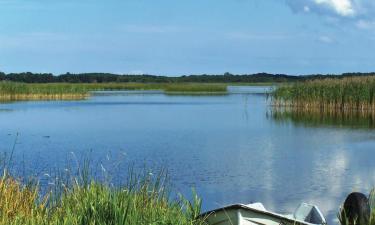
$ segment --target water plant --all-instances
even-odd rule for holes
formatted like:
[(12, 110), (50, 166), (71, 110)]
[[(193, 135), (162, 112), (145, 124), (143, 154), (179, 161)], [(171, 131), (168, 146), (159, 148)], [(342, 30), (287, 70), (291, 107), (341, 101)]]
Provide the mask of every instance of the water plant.
[(65, 100), (83, 99), (88, 97), (92, 91), (102, 91), (125, 90), (158, 90), (166, 92), (168, 94), (192, 94), (190, 93), (199, 94), (225, 94), (227, 91), (227, 85), (221, 84), (186, 83), (28, 83), (4, 82), (0, 82), (0, 101), (32, 100)]
[(274, 106), (291, 106), (305, 109), (310, 108), (342, 110), (346, 111), (353, 110), (364, 110), (375, 111), (375, 77), (371, 76), (365, 76), (361, 77), (347, 77), (340, 79), (334, 79), (330, 78), (301, 82), (280, 86), (274, 90), (272, 97)]
[(135, 224), (173, 224), (182, 225), (205, 224), (202, 220), (196, 219), (200, 212), (201, 204), (201, 200), (195, 195), (193, 201), (191, 202), (182, 197), (172, 199), (169, 194), (165, 176), (161, 174), (155, 177), (151, 175), (131, 175), (126, 185), (118, 187), (114, 187), (110, 185), (97, 181), (91, 178), (88, 180), (82, 180), (83, 176), (71, 177), (72, 184), (64, 183), (54, 185), (61, 185), (62, 192), (54, 192), (52, 188), (44, 194), (40, 194), (40, 186), (38, 182), (32, 182), (25, 184), (18, 179), (5, 172), (0, 179), (0, 224), (13, 225), (29, 224), (32, 225), (50, 224), (63, 225), (79, 225), (83, 224), (87, 225), (106, 224), (112, 225)]

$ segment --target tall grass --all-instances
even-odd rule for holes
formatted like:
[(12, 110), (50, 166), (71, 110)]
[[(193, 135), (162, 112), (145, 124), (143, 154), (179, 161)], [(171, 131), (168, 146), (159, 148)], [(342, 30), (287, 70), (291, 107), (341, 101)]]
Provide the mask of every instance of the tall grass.
[(58, 99), (82, 99), (88, 96), (88, 89), (80, 86), (68, 84), (30, 84), (7, 82), (0, 82), (0, 100), (4, 101), (25, 100), (38, 100), (51, 99), (49, 100)]
[(89, 96), (91, 91), (122, 90), (158, 90), (163, 91), (169, 94), (182, 94), (186, 93), (203, 94), (222, 94), (227, 92), (227, 86), (223, 84), (213, 84), (191, 83), (58, 83), (36, 84), (32, 84), (9, 82), (0, 82), (0, 100), (3, 101), (30, 100), (48, 100), (71, 99), (83, 99)]
[(276, 106), (290, 106), (308, 109), (307, 108), (331, 109), (338, 110), (366, 110), (375, 111), (375, 77), (371, 76), (367, 76), (365, 77), (348, 77), (341, 79), (330, 79), (330, 78), (296, 83), (288, 85), (281, 86), (277, 88), (272, 95), (273, 99), (273, 104)]
[(40, 225), (46, 224), (61, 225), (89, 225), (104, 224), (113, 225), (136, 224), (171, 224), (182, 225), (205, 224), (202, 220), (196, 219), (200, 212), (201, 200), (197, 197), (191, 202), (181, 197), (177, 199), (171, 199), (165, 182), (165, 178), (162, 174), (155, 178), (150, 175), (140, 175), (132, 176), (126, 185), (119, 187), (113, 187), (107, 184), (96, 181), (93, 179), (84, 181), (79, 177), (72, 177), (72, 185), (61, 183), (62, 192), (55, 192), (52, 190), (43, 195), (39, 194), (39, 183), (33, 182), (25, 185), (15, 178), (4, 173), (4, 176), (0, 178), (0, 224), (5, 225), (21, 225), (25, 224)]

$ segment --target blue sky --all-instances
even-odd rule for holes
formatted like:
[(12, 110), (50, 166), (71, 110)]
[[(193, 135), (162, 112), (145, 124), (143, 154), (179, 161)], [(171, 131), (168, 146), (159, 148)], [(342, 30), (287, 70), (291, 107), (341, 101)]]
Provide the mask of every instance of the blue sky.
[(94, 0), (0, 0), (0, 71), (9, 72), (20, 72), (24, 71), (61, 73), (70, 72), (85, 72), (142, 73), (171, 75), (194, 74), (221, 74), (227, 71), (234, 73), (252, 73), (261, 72), (294, 74), (360, 72), (375, 71), (375, 1), (371, 0), (108, 0), (104, 1)]

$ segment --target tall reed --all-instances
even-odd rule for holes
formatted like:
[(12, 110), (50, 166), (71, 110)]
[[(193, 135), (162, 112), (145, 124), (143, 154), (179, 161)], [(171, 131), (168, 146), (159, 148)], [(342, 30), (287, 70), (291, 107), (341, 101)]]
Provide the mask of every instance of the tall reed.
[(32, 84), (9, 82), (0, 82), (0, 101), (32, 100), (46, 100), (83, 99), (90, 96), (90, 92), (95, 91), (129, 90), (158, 90), (163, 91), (168, 94), (214, 94), (225, 94), (227, 91), (227, 85), (223, 84), (186, 83), (54, 83), (38, 84), (32, 83)]
[(71, 185), (67, 183), (54, 184), (61, 185), (62, 192), (54, 192), (52, 189), (42, 196), (39, 191), (39, 184), (35, 182), (24, 184), (15, 178), (4, 173), (4, 176), (0, 180), (0, 225), (22, 225), (26, 224), (35, 225), (51, 224), (52, 225), (95, 225), (104, 224), (109, 225), (140, 224), (154, 224), (199, 225), (205, 223), (196, 217), (200, 214), (201, 200), (197, 197), (191, 202), (182, 197), (173, 200), (169, 194), (164, 175), (154, 177), (151, 175), (133, 175), (125, 186), (116, 187), (91, 179), (84, 181), (81, 176), (71, 177), (72, 181)]
[(289, 106), (303, 108), (307, 109), (308, 108), (333, 109), (338, 110), (366, 110), (375, 111), (375, 77), (371, 76), (365, 76), (363, 77), (348, 77), (341, 79), (336, 79), (328, 78), (296, 83), (282, 86), (276, 88), (272, 95), (274, 106)]

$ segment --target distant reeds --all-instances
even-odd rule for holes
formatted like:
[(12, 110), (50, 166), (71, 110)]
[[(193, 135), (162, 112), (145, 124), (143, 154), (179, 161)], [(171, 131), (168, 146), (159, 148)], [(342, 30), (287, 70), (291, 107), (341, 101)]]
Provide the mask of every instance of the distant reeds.
[(68, 100), (83, 99), (90, 96), (90, 92), (95, 91), (131, 90), (158, 90), (163, 91), (168, 94), (200, 94), (204, 95), (206, 94), (210, 95), (215, 94), (225, 94), (227, 91), (227, 86), (223, 84), (213, 84), (191, 83), (54, 83), (38, 84), (32, 83), (32, 84), (9, 82), (0, 82), (0, 101), (34, 100)]
[(272, 95), (274, 106), (288, 106), (302, 108), (302, 109), (315, 108), (327, 110), (341, 110), (345, 111), (356, 110), (364, 110), (375, 111), (375, 77), (371, 76), (366, 76), (362, 77), (348, 77), (341, 79), (336, 79), (328, 78), (296, 83), (282, 86), (276, 88)]
[(168, 93), (193, 93), (191, 92), (198, 93), (226, 93), (227, 91), (227, 85), (221, 84), (200, 84), (188, 83), (184, 84), (168, 84), (162, 89)]
[(89, 96), (88, 89), (77, 85), (65, 84), (31, 84), (8, 82), (0, 82), (0, 100), (3, 101), (31, 100), (52, 100), (75, 99), (82, 99)]

